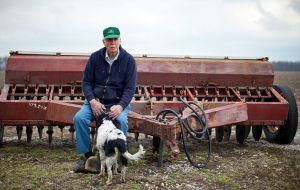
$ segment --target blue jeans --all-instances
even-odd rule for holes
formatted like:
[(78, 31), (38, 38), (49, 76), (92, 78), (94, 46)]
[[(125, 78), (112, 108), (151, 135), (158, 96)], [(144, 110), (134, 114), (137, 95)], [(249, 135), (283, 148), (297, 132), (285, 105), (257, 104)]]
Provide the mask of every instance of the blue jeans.
[[(81, 154), (84, 153), (91, 151), (92, 146), (92, 142), (90, 136), (90, 125), (94, 120), (95, 119), (91, 108), (89, 102), (85, 100), (83, 105), (80, 110), (76, 113), (73, 119), (75, 131), (76, 131), (76, 142), (77, 152)], [(130, 106), (129, 104), (117, 118), (116, 118), (120, 124), (120, 130), (122, 130), (125, 135), (126, 136), (127, 136), (128, 128), (128, 113), (130, 110)], [(113, 105), (105, 105), (106, 109), (108, 109)]]

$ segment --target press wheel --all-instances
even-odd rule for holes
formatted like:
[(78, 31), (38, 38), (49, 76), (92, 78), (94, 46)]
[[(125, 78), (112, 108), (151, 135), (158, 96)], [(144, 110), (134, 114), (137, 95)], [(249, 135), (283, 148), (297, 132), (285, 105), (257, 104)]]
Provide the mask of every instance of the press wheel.
[(287, 120), (285, 121), (283, 126), (267, 126), (263, 127), (264, 132), (266, 136), (267, 141), (271, 142), (272, 143), (284, 144), (288, 144), (292, 142), (295, 136), (297, 130), (298, 122), (298, 110), (297, 105), (294, 94), (293, 93), (288, 86), (274, 85), (273, 88), (285, 98), (289, 104)]

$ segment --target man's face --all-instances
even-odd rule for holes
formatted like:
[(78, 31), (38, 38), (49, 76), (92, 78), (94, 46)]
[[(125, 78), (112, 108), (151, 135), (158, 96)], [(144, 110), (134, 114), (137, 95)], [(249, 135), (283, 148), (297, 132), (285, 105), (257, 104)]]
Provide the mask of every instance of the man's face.
[(107, 51), (108, 54), (114, 56), (117, 54), (119, 48), (121, 43), (121, 39), (119, 38), (110, 38), (106, 39), (103, 39), (104, 46), (106, 47)]

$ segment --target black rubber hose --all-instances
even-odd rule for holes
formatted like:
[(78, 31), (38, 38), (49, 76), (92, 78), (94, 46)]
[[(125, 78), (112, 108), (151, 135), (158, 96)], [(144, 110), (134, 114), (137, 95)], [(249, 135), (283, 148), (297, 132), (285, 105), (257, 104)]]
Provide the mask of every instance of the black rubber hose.
[[(189, 102), (185, 101), (181, 96), (180, 99), (187, 107), (191, 109), (196, 116), (195, 118), (197, 119), (202, 126), (203, 126), (205, 127), (201, 130), (203, 131), (197, 132), (195, 131), (191, 128), (190, 128), (194, 133), (199, 134), (204, 134), (207, 129), (207, 124), (206, 126), (207, 120), (206, 115), (204, 110), (199, 106), (196, 104), (192, 102), (188, 103)], [(200, 116), (197, 112), (191, 105), (191, 104), (197, 106), (203, 114), (205, 120), (203, 121)]]
[[(160, 120), (162, 122), (166, 122), (165, 117), (169, 114), (171, 114), (177, 117), (179, 123), (181, 128), (182, 136), (182, 142), (185, 153), (188, 159), (192, 166), (198, 168), (202, 168), (206, 167), (210, 159), (211, 155), (211, 140), (207, 125), (207, 118), (204, 111), (201, 107), (194, 103), (188, 103), (181, 97), (179, 99), (193, 111), (193, 117), (196, 118), (202, 127), (202, 129), (200, 132), (193, 130), (190, 126), (188, 122), (184, 122), (182, 119), (181, 115), (178, 114), (178, 113), (171, 109), (166, 109), (159, 112), (156, 117), (156, 120)], [(187, 150), (185, 142), (185, 137), (184, 133), (185, 129), (195, 140), (201, 141), (201, 136), (206, 133), (208, 140), (208, 151), (206, 160), (202, 163), (197, 163), (199, 164), (194, 163), (190, 156), (190, 155)], [(201, 111), (204, 118), (204, 122), (201, 118), (197, 112), (189, 105), (191, 104), (196, 105)], [(161, 114), (163, 116), (160, 118)]]

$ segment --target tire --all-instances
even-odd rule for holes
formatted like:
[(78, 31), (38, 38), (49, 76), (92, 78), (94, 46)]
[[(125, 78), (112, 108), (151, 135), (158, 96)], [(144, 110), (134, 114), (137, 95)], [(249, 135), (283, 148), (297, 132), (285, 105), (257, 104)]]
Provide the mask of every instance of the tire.
[(288, 115), (287, 120), (285, 121), (283, 126), (266, 126), (263, 128), (266, 136), (267, 141), (271, 142), (272, 143), (284, 144), (288, 144), (292, 142), (296, 133), (297, 129), (298, 121), (298, 113), (297, 104), (293, 93), (288, 86), (280, 85), (274, 85), (273, 88), (279, 93), (287, 100), (289, 104)]

